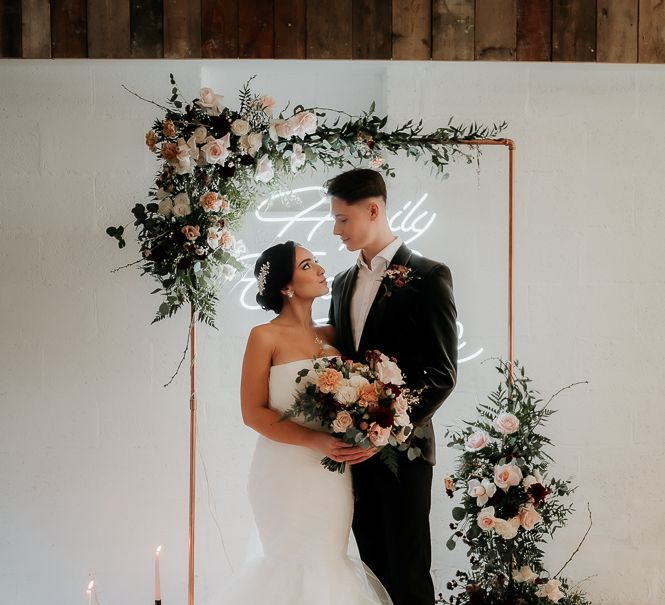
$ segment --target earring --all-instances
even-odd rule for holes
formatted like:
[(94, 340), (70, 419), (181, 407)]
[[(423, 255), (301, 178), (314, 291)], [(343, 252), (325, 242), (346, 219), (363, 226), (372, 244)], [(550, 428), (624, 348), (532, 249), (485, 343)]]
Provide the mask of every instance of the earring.
[(287, 293), (288, 298), (291, 299), (293, 298), (294, 294), (295, 293), (291, 290), (288, 290)]

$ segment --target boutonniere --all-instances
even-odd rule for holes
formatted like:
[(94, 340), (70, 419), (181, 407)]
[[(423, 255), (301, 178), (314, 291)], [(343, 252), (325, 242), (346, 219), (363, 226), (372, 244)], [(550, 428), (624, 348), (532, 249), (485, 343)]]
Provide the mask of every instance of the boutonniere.
[(385, 289), (385, 296), (391, 296), (394, 290), (403, 288), (413, 280), (420, 278), (412, 274), (414, 269), (403, 265), (392, 265), (385, 270), (382, 284)]

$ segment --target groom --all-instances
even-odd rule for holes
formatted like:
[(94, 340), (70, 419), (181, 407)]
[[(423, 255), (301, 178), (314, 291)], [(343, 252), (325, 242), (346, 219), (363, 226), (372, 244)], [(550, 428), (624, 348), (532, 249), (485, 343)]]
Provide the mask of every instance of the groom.
[[(355, 447), (345, 451), (345, 457), (352, 465), (356, 498), (353, 529), (362, 559), (379, 578), (396, 605), (433, 605), (435, 598), (430, 572), (431, 552), (429, 518), (435, 447), (431, 417), (450, 394), (456, 383), (457, 345), (456, 315), (450, 271), (444, 264), (416, 255), (391, 232), (386, 211), (387, 187), (379, 172), (367, 169), (356, 169), (341, 174), (326, 183), (335, 231), (349, 251), (359, 251), (357, 262), (333, 280), (329, 322), (337, 328), (338, 347), (343, 354), (363, 363), (366, 350), (376, 349), (395, 359), (405, 376), (406, 387), (423, 390), (420, 402), (411, 415), (414, 426), (427, 435), (415, 440), (424, 456), (411, 462), (402, 454), (397, 478), (374, 452)], [(394, 269), (389, 276), (384, 275), (387, 268)]]

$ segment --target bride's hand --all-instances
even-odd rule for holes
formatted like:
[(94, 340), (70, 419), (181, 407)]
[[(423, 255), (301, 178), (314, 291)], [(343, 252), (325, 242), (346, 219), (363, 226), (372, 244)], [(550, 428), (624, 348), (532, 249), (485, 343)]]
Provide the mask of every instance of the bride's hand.
[(325, 456), (337, 462), (347, 462), (350, 464), (361, 462), (372, 456), (377, 450), (374, 448), (365, 448), (345, 443), (327, 433), (315, 431), (312, 438), (310, 447)]

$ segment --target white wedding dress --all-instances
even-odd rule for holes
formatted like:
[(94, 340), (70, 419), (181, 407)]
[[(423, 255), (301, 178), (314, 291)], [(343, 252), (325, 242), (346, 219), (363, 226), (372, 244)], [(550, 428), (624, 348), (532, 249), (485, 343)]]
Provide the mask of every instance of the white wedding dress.
[[(249, 474), (248, 491), (264, 555), (247, 563), (231, 580), (217, 605), (391, 605), (391, 599), (376, 577), (359, 561), (347, 556), (353, 512), (353, 497), (350, 471), (341, 474), (328, 471), (320, 464), (321, 454), (308, 448), (274, 442), (259, 435)], [(299, 386), (294, 382), (298, 371), (313, 365), (313, 360), (300, 360), (271, 367), (269, 383), (269, 406), (282, 413), (292, 405), (294, 393)], [(310, 425), (304, 421), (300, 423), (322, 431), (319, 425)]]

